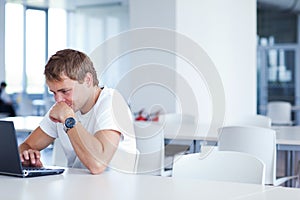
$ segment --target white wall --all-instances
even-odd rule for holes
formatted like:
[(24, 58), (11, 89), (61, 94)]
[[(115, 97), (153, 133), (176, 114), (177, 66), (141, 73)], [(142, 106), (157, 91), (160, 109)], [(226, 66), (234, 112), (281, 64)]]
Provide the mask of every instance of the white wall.
[[(231, 122), (243, 115), (256, 113), (256, 0), (208, 0), (204, 1), (194, 0), (177, 0), (176, 13), (176, 30), (197, 42), (207, 53), (214, 63), (222, 79), (225, 91), (226, 103), (226, 122)], [(199, 111), (203, 115), (211, 116), (208, 113)]]
[(111, 54), (114, 54), (114, 51), (119, 49), (119, 47), (113, 48), (116, 47), (107, 46), (107, 41), (114, 37), (116, 37), (121, 33), (129, 29), (129, 18), (128, 5), (121, 5), (117, 4), (117, 5), (106, 6), (84, 7), (68, 13), (68, 47), (77, 49), (82, 51), (89, 55), (94, 63), (101, 85), (115, 88), (118, 83), (129, 67), (129, 63), (127, 58), (120, 58), (111, 63), (107, 63)]
[[(141, 27), (162, 27), (171, 29), (186, 36), (198, 44), (205, 51), (216, 67), (220, 75), (225, 91), (225, 96), (226, 122), (229, 123), (243, 115), (256, 113), (256, 0), (191, 0), (163, 1), (155, 0), (151, 1), (141, 0), (131, 0), (129, 4), (130, 6), (130, 18), (131, 28)], [(199, 107), (195, 107), (195, 102), (191, 103), (184, 108), (184, 112), (188, 114), (196, 114), (202, 122), (206, 122), (210, 120), (213, 114), (212, 111), (212, 102), (210, 98), (210, 93), (206, 86), (205, 77), (199, 80), (195, 72), (191, 69), (190, 64), (179, 57), (175, 58), (176, 74), (171, 75), (175, 80), (176, 92), (181, 99), (184, 88), (178, 80), (181, 78), (189, 85), (193, 86), (194, 95)], [(189, 100), (188, 98), (181, 102), (177, 102), (177, 110), (180, 109), (180, 103), (188, 104)], [(173, 101), (168, 101), (167, 105), (176, 101), (173, 97)], [(147, 96), (144, 96), (144, 101), (147, 101)], [(154, 95), (156, 91), (152, 91)], [(170, 61), (171, 66), (173, 61)]]
[[(148, 32), (148, 37), (141, 36), (141, 37), (132, 40), (133, 45), (138, 47), (143, 45), (143, 41), (154, 49), (150, 49), (142, 48), (134, 52), (129, 55), (131, 67), (135, 69), (131, 73), (131, 80), (129, 83), (130, 90), (126, 91), (134, 91), (130, 94), (128, 94), (131, 101), (133, 111), (137, 111), (143, 108), (149, 113), (154, 112), (159, 110), (166, 113), (171, 112), (175, 112), (176, 107), (175, 90), (175, 86), (176, 82), (175, 78), (176, 60), (176, 56), (171, 52), (167, 52), (160, 49), (159, 45), (165, 42), (167, 46), (171, 46), (175, 47), (175, 38), (165, 38), (164, 41), (158, 41), (162, 38), (158, 38)], [(132, 29), (147, 28), (151, 27), (175, 30), (176, 5), (174, 0), (129, 0), (130, 28)], [(145, 84), (144, 88), (135, 83), (140, 83)], [(143, 68), (144, 66), (144, 70), (139, 70)]]

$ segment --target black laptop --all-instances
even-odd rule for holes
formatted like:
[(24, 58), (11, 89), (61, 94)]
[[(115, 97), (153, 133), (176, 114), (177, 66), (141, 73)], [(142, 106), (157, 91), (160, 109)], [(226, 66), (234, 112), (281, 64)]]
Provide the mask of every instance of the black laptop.
[(20, 177), (34, 177), (38, 176), (51, 175), (60, 174), (64, 172), (64, 168), (31, 168), (33, 167), (27, 168), (22, 166), (19, 155), (16, 133), (13, 122), (9, 121), (0, 121), (0, 174), (7, 175), (17, 176)]

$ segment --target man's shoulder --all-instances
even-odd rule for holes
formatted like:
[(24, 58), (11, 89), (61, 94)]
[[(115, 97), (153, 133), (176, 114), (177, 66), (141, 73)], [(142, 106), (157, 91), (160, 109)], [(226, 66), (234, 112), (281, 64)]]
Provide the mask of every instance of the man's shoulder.
[(103, 87), (102, 90), (101, 94), (102, 92), (104, 96), (105, 95), (113, 95), (115, 93), (119, 93), (119, 91), (117, 89), (108, 87)]
[(103, 88), (99, 98), (101, 102), (102, 101), (108, 100), (110, 101), (114, 98), (119, 98), (123, 99), (123, 97), (121, 93), (116, 89), (112, 88), (108, 88), (106, 87), (104, 88)]

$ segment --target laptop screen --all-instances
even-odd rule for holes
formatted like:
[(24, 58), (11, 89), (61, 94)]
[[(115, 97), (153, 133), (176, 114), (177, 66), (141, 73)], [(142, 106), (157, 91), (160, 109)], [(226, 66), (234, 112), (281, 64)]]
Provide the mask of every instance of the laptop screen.
[(20, 159), (16, 134), (13, 122), (9, 121), (0, 121), (0, 161), (1, 159), (0, 166), (0, 174), (10, 175), (22, 177), (30, 177), (47, 175), (51, 175), (60, 174), (64, 172), (64, 168), (43, 168), (41, 169), (39, 168), (27, 170), (23, 169)]
[(20, 160), (17, 141), (13, 122), (7, 121), (0, 121), (0, 160), (1, 158), (0, 167), (0, 173), (17, 174), (22, 174), (22, 168)]

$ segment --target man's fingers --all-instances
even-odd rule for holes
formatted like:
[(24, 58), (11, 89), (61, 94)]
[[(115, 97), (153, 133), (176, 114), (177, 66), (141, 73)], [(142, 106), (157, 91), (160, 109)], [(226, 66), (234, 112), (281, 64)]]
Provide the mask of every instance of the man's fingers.
[(38, 166), (42, 166), (42, 164), (40, 160), (41, 154), (40, 156), (40, 152), (35, 150), (29, 149), (24, 151), (22, 152), (24, 153), (20, 154), (21, 161), (24, 166), (31, 166), (29, 165)]
[(24, 161), (23, 155), (21, 153), (19, 154), (21, 162), (23, 163)]
[(40, 153), (41, 152), (37, 151), (32, 152), (35, 154), (35, 158), (38, 159), (40, 159)]
[(35, 153), (31, 151), (30, 153), (29, 151), (29, 154), (30, 160), (32, 164), (35, 164), (36, 160), (35, 161), (36, 157), (35, 159)]
[(26, 151), (23, 151), (23, 157), (25, 160), (29, 160), (29, 154), (28, 150), (24, 150)]

